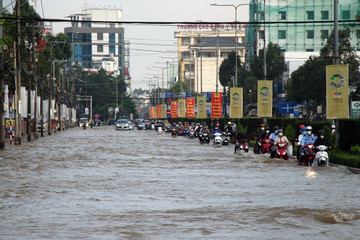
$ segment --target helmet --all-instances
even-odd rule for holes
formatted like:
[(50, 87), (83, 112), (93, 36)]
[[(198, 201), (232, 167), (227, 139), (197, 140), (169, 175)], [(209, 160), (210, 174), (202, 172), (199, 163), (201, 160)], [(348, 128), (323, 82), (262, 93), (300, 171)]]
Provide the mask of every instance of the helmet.
[(305, 127), (305, 125), (301, 125), (300, 124), (299, 129), (303, 129), (301, 128)]
[(331, 126), (332, 129), (335, 129), (336, 127), (333, 123)]
[(229, 120), (228, 124), (231, 125), (231, 122)]
[(280, 132), (283, 133), (283, 129), (279, 129), (278, 132), (279, 134)]
[(312, 127), (311, 126), (307, 126), (306, 129), (308, 131), (312, 131)]
[(266, 124), (262, 123), (261, 122), (260, 127), (265, 127), (265, 125)]
[(319, 130), (319, 135), (324, 135), (325, 134), (324, 130), (320, 129), (322, 130)]
[(277, 130), (279, 130), (279, 127), (278, 126), (274, 126), (274, 131)]
[(306, 127), (305, 126), (301, 128), (301, 131), (306, 131)]

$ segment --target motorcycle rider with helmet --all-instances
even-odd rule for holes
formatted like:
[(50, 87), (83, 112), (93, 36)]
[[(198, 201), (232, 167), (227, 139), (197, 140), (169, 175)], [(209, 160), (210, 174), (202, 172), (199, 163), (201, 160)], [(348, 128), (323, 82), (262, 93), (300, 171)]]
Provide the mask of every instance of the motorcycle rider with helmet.
[(300, 155), (301, 141), (304, 135), (306, 135), (306, 129), (305, 125), (300, 125), (299, 128), (300, 134), (299, 134), (297, 139), (295, 143), (295, 145), (297, 148), (297, 160), (301, 159), (300, 158)]
[(254, 153), (255, 153), (259, 154), (261, 149), (260, 150), (261, 145), (261, 141), (263, 134), (264, 136), (265, 130), (265, 124), (263, 123), (260, 124), (260, 129), (257, 130), (255, 134), (255, 141), (256, 143), (254, 149)]
[(299, 159), (302, 161), (300, 162), (304, 162), (305, 158), (304, 160), (305, 154), (305, 150), (309, 144), (314, 144), (315, 140), (316, 140), (316, 136), (313, 134), (312, 133), (312, 128), (311, 126), (307, 126), (306, 129), (306, 135), (304, 136), (303, 137), (301, 141), (301, 147), (300, 151), (301, 157), (303, 159)]
[(316, 139), (314, 143), (315, 151), (315, 152), (319, 151), (317, 149), (317, 147), (321, 145), (325, 145), (328, 149), (331, 149), (330, 143), (328, 141), (325, 137), (325, 133), (323, 129), (319, 130), (319, 138)]
[(278, 136), (279, 127), (278, 126), (274, 126), (274, 132), (270, 134), (269, 138), (271, 139), (271, 146), (270, 148), (271, 158), (275, 158), (276, 150), (275, 141)]
[(240, 145), (239, 144), (247, 142), (249, 139), (246, 135), (240, 132), (236, 132), (234, 137), (235, 139), (235, 146), (234, 153), (236, 153), (236, 150), (240, 148)]

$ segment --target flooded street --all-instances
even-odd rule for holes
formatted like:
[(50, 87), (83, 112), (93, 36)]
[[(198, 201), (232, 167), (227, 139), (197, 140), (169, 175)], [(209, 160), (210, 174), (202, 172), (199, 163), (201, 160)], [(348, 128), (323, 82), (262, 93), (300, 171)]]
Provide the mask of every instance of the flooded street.
[(360, 175), (353, 174), (344, 167), (313, 168), (297, 166), (294, 161), (272, 160), (265, 156), (233, 154), (233, 146), (215, 148), (211, 145), (201, 146), (197, 140), (190, 140), (183, 137), (172, 138), (169, 134), (158, 135), (155, 131), (115, 131), (113, 126), (83, 130), (78, 128), (55, 134), (18, 146), (6, 146), (6, 150), (0, 152), (0, 239), (223, 239), (360, 239)]

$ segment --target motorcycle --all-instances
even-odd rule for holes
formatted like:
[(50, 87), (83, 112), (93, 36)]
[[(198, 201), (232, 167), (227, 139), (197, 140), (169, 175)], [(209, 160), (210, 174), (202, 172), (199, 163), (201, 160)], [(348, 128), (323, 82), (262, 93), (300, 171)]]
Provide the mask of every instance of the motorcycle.
[(281, 159), (288, 160), (287, 148), (287, 144), (283, 143), (279, 143), (277, 144), (276, 157)]
[(270, 153), (271, 141), (271, 139), (269, 138), (264, 138), (262, 139), (261, 140), (261, 152), (262, 154), (269, 153)]
[(177, 135), (177, 130), (174, 126), (172, 129), (171, 127), (171, 133), (172, 137), (176, 137)]
[(188, 138), (192, 139), (195, 138), (195, 134), (194, 129), (191, 128), (189, 132)]
[(178, 136), (182, 136), (183, 134), (183, 129), (179, 127), (177, 130), (177, 134)]
[(214, 132), (214, 137), (213, 142), (215, 146), (217, 146), (215, 145), (221, 146), (222, 140), (221, 133), (217, 133), (219, 132), (215, 133)]
[(158, 134), (162, 134), (163, 130), (161, 126), (158, 126), (157, 128)]
[(227, 133), (225, 131), (222, 135), (222, 145), (226, 146), (224, 145), (229, 145), (231, 136), (231, 133)]
[(317, 166), (328, 166), (329, 164), (329, 157), (327, 151), (328, 147), (324, 145), (319, 145), (317, 148), (318, 152), (315, 155), (315, 160), (314, 165)]
[(182, 135), (184, 136), (188, 136), (189, 134), (189, 129), (188, 128), (184, 128)]
[(260, 138), (256, 140), (256, 145), (253, 150), (254, 150), (255, 155), (256, 154), (260, 154), (262, 151), (262, 138), (261, 140)]
[(200, 138), (200, 143), (203, 144), (209, 144), (210, 140), (209, 135), (207, 133), (203, 133)]
[(304, 150), (302, 154), (303, 156), (302, 155), (303, 162), (301, 163), (305, 166), (312, 166), (315, 158), (315, 153), (313, 149), (313, 144), (308, 144), (304, 146)]
[(249, 149), (249, 147), (247, 141), (239, 141), (237, 142), (236, 142), (235, 146), (234, 155), (237, 151), (241, 151), (239, 152), (244, 151), (246, 153), (248, 153)]

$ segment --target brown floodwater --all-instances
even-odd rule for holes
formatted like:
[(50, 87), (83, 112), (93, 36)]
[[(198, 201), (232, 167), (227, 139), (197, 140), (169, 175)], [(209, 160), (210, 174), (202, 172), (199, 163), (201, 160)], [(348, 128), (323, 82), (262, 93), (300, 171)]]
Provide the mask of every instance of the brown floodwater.
[(234, 155), (233, 146), (217, 147), (200, 145), (197, 140), (190, 140), (183, 137), (172, 138), (168, 133), (160, 135), (153, 131), (115, 131), (113, 126), (85, 130), (78, 128), (58, 133), (27, 143), (25, 138), (21, 146), (6, 145), (6, 149), (0, 152), (0, 239), (199, 239), (360, 239), (360, 175), (353, 174), (344, 166), (318, 167), (304, 167), (296, 165), (294, 159), (287, 161), (269, 159), (267, 155), (241, 154)]

